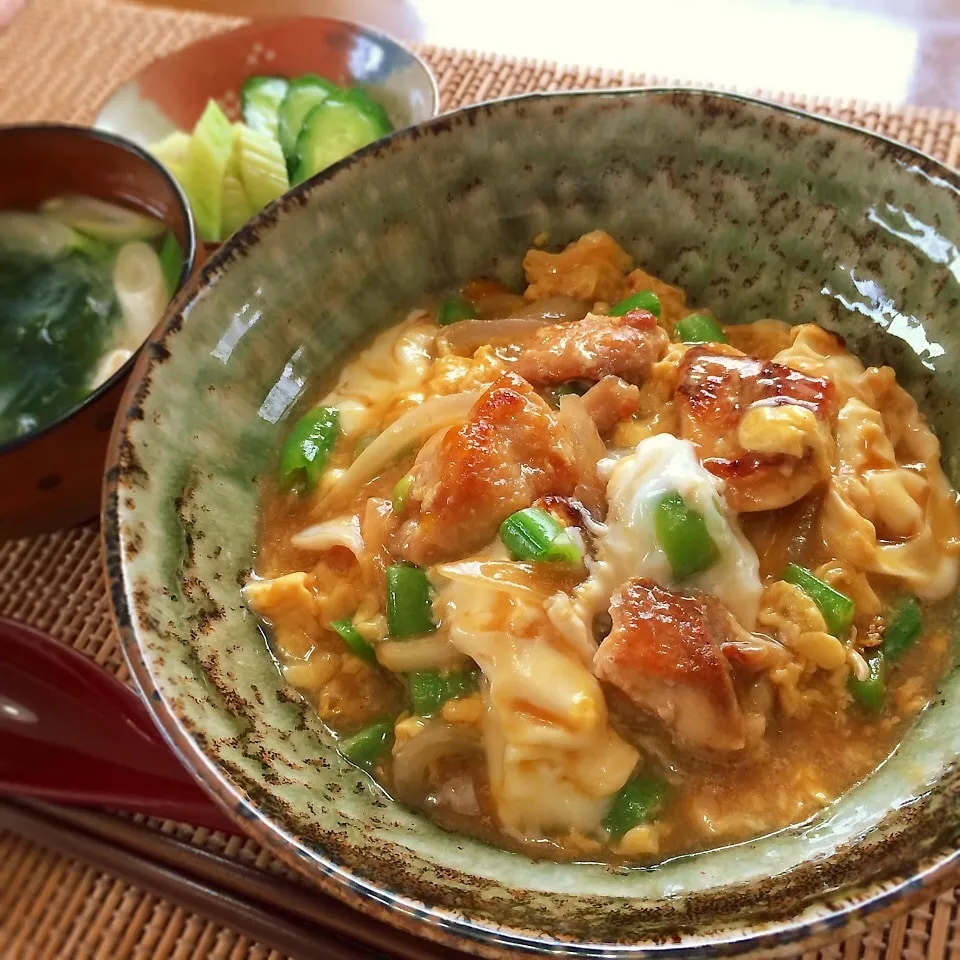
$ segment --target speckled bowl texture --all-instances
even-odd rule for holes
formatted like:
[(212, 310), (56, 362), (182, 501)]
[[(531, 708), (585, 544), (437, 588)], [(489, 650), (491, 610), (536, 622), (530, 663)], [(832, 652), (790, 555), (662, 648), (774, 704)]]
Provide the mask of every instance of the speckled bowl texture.
[(941, 436), (948, 473), (957, 478), (960, 317), (960, 177), (923, 155), (859, 130), (749, 99), (695, 91), (644, 91), (530, 96), (462, 110), (372, 146), (277, 201), (223, 248), (180, 297), (138, 368), (117, 423), (105, 501), (105, 542), (114, 609), (131, 668), (162, 728), (187, 765), (257, 840), (357, 908), (423, 935), (490, 957), (537, 949), (584, 956), (790, 951), (860, 929), (865, 918), (901, 909), (946, 880), (957, 856), (960, 676), (952, 675), (896, 753), (877, 773), (810, 822), (769, 837), (644, 869), (536, 861), (445, 832), (386, 798), (367, 778), (342, 761), (317, 718), (283, 683), (239, 592), (253, 561), (259, 475), (272, 469), (290, 422), (358, 347), (432, 293), (477, 275), (495, 276), (520, 290), (522, 254), (541, 230), (558, 246), (596, 227), (607, 229), (649, 270), (687, 289), (693, 303), (710, 305), (725, 323), (775, 316), (794, 323), (813, 321), (840, 332), (867, 363), (891, 363)]

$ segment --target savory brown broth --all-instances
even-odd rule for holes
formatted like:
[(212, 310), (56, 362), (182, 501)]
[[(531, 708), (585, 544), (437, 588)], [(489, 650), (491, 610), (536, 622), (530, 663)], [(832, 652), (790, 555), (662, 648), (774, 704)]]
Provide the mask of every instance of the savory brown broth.
[(529, 285), (522, 296), (488, 280), (473, 281), (451, 298), (412, 314), (346, 365), (336, 386), (293, 428), (276, 477), (264, 484), (257, 572), (245, 589), (246, 600), (264, 621), (285, 676), (337, 735), (343, 756), (374, 775), (389, 793), (450, 829), (540, 856), (647, 863), (758, 836), (807, 819), (878, 767), (933, 696), (951, 661), (950, 626), (960, 547), (957, 498), (941, 472), (938, 441), (889, 368), (866, 368), (826, 331), (769, 320), (723, 328), (707, 313), (688, 308), (684, 293), (643, 272), (608, 235), (595, 231), (556, 255), (533, 249), (523, 261)]

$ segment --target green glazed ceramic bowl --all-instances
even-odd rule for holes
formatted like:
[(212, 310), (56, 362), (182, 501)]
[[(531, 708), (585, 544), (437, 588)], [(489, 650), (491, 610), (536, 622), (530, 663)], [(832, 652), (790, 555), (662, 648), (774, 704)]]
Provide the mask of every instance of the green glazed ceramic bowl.
[(941, 436), (947, 470), (956, 480), (960, 445), (960, 177), (925, 156), (862, 131), (750, 99), (693, 91), (644, 91), (530, 96), (464, 109), (374, 145), (285, 196), (228, 242), (180, 297), (139, 365), (120, 411), (106, 491), (104, 536), (114, 609), (131, 668), (161, 728), (201, 783), (263, 844), (346, 902), (406, 929), (489, 957), (536, 948), (594, 957), (785, 950), (855, 932), (866, 916), (901, 909), (945, 880), (957, 856), (960, 675), (953, 674), (895, 754), (877, 773), (810, 822), (765, 838), (644, 869), (536, 861), (445, 832), (385, 798), (375, 785), (342, 761), (315, 716), (282, 682), (238, 590), (253, 561), (258, 475), (273, 468), (279, 445), (302, 398), (325, 385), (352, 351), (433, 292), (469, 277), (488, 274), (518, 286), (522, 253), (541, 230), (557, 245), (599, 226), (611, 232), (646, 268), (687, 290), (727, 322), (773, 316), (837, 329), (866, 362), (891, 362)]

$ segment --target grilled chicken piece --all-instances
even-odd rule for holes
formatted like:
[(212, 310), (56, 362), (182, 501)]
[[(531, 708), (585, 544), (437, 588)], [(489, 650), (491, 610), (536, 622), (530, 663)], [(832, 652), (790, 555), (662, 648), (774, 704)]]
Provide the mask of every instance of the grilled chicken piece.
[(612, 375), (634, 384), (642, 383), (653, 364), (663, 356), (669, 343), (668, 334), (658, 325), (655, 315), (643, 310), (634, 310), (621, 317), (589, 314), (579, 322), (559, 324), (543, 327), (536, 332), (529, 346), (518, 358), (515, 371), (535, 385), (555, 384), (578, 379), (598, 381)]
[(699, 754), (730, 755), (741, 751), (746, 743), (745, 720), (733, 687), (730, 665), (721, 651), (721, 644), (731, 635), (729, 616), (720, 603), (707, 595), (687, 596), (664, 589), (649, 580), (637, 578), (626, 581), (614, 597), (610, 610), (613, 628), (594, 656), (595, 676), (620, 688), (637, 707), (662, 721), (678, 745)]
[(641, 402), (640, 392), (637, 386), (628, 383), (616, 376), (606, 376), (583, 395), (583, 404), (601, 436), (608, 436), (618, 423), (630, 417), (639, 410)]
[(416, 563), (425, 564), (464, 555), (491, 541), (505, 517), (547, 495), (570, 496), (579, 482), (571, 440), (545, 401), (519, 376), (509, 371), (492, 384), (475, 404), (466, 423), (448, 430), (438, 442), (427, 444), (414, 465), (411, 495), (414, 516), (402, 525), (395, 541), (395, 552)]
[(807, 376), (780, 364), (745, 356), (730, 347), (715, 346), (690, 349), (681, 361), (676, 395), (681, 437), (696, 443), (701, 461), (710, 472), (727, 482), (724, 494), (728, 505), (738, 513), (777, 509), (797, 501), (829, 478), (833, 446), (831, 424), (837, 413), (836, 391), (831, 381)]

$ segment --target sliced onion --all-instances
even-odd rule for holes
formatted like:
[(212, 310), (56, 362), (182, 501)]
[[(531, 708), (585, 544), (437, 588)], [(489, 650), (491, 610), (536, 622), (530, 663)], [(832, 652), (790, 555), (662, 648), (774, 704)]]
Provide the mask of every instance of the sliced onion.
[(600, 518), (603, 512), (604, 498), (604, 487), (598, 475), (597, 464), (606, 456), (606, 449), (593, 420), (588, 413), (581, 397), (570, 393), (561, 398), (559, 409), (559, 420), (566, 430), (572, 442), (575, 458), (575, 467), (580, 478), (575, 491), (576, 496), (590, 512), (594, 518)]
[(387, 640), (377, 644), (376, 649), (377, 658), (381, 665), (395, 673), (405, 673), (436, 670), (461, 666), (469, 659), (457, 649), (444, 634), (437, 633), (432, 635), (412, 640), (396, 641)]
[(358, 516), (353, 515), (329, 520), (306, 528), (291, 537), (290, 542), (293, 547), (306, 550), (323, 551), (339, 546), (347, 548), (359, 559), (364, 552), (364, 543), (361, 533)]
[(527, 306), (513, 312), (513, 317), (537, 319), (547, 324), (576, 321), (583, 319), (589, 311), (590, 304), (583, 300), (577, 299), (564, 295), (555, 295), (530, 302)]
[(53, 258), (74, 249), (83, 248), (88, 241), (71, 228), (61, 222), (38, 214), (4, 209), (0, 214), (0, 249)]
[(462, 756), (478, 753), (482, 750), (482, 743), (476, 728), (470, 725), (433, 721), (418, 735), (397, 745), (394, 749), (392, 771), (394, 788), (398, 799), (411, 805), (418, 805), (429, 792), (431, 771), (438, 761), (453, 756)]
[(441, 564), (432, 568), (431, 573), (453, 581), (470, 582), (526, 599), (541, 598), (553, 593), (556, 589), (533, 564), (504, 561), (486, 561), (468, 560), (455, 563)]
[(472, 407), (480, 396), (480, 390), (433, 398), (404, 414), (378, 435), (342, 475), (327, 494), (326, 500), (333, 500), (346, 491), (357, 491), (386, 467), (405, 449), (422, 443), (424, 439), (439, 430), (459, 423), (466, 419)]
[(166, 225), (160, 219), (117, 204), (86, 195), (67, 194), (49, 198), (42, 206), (42, 212), (93, 238), (116, 243), (157, 238), (166, 231)]
[(458, 355), (471, 356), (479, 347), (490, 344), (523, 344), (549, 322), (526, 318), (511, 317), (502, 319), (484, 320), (464, 320), (449, 325), (444, 331), (443, 336), (452, 351)]
[(437, 802), (448, 807), (455, 813), (462, 816), (476, 816), (481, 812), (473, 779), (466, 775), (458, 775), (451, 778), (445, 782), (437, 793)]
[(537, 330), (544, 326), (583, 319), (588, 311), (588, 305), (583, 301), (563, 296), (556, 296), (537, 301), (512, 312), (511, 316), (499, 319), (459, 321), (445, 328), (442, 335), (453, 352), (463, 355), (471, 355), (481, 346), (494, 343), (522, 344), (531, 338)]

